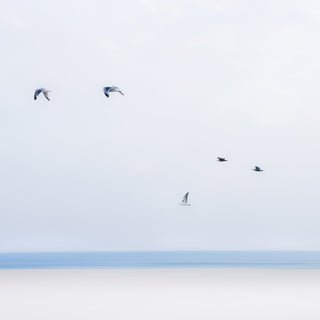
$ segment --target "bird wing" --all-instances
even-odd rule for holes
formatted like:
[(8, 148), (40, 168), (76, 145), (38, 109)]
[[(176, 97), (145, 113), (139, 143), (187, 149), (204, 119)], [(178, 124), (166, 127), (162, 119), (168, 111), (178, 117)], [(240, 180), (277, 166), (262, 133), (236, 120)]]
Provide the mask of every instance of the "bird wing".
[(37, 89), (34, 94), (34, 100), (36, 100), (38, 96), (42, 91), (42, 89)]
[(118, 92), (123, 95), (125, 94), (118, 88), (119, 87), (114, 86), (110, 87), (105, 87), (108, 88), (108, 91), (113, 92)]
[(108, 97), (109, 97), (109, 92), (111, 88), (112, 87), (104, 87), (103, 90), (104, 94)]
[(46, 99), (50, 101), (48, 94), (48, 92), (47, 91), (43, 91), (43, 93)]
[(182, 202), (187, 203), (188, 199), (189, 192), (187, 192), (184, 196)]

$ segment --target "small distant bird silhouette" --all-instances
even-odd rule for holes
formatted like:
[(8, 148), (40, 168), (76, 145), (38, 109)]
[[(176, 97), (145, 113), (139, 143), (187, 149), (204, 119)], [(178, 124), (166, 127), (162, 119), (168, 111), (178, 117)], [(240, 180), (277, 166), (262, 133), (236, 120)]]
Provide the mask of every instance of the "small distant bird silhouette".
[(224, 162), (228, 160), (223, 157), (217, 157), (217, 161), (222, 162)]
[(260, 172), (264, 171), (260, 168), (261, 167), (255, 166), (255, 168), (251, 170), (253, 170), (259, 172)]
[(182, 202), (181, 201), (180, 205), (186, 206), (190, 206), (192, 205), (188, 203), (188, 199), (189, 193), (188, 191), (183, 197)]
[(109, 97), (109, 92), (118, 92), (123, 95), (125, 94), (118, 88), (119, 87), (113, 86), (111, 87), (104, 87), (103, 90), (104, 94), (108, 97)]
[(48, 92), (52, 92), (44, 88), (38, 88), (40, 89), (36, 89), (34, 95), (34, 100), (37, 100), (37, 98), (42, 92), (43, 94), (44, 95), (46, 99), (50, 101), (48, 94)]

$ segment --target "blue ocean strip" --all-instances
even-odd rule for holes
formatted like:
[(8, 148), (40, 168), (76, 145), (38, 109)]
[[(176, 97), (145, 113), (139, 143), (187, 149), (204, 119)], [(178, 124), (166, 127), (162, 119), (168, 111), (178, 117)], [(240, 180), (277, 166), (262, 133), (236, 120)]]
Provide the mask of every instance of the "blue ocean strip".
[(45, 269), (68, 268), (287, 268), (320, 269), (320, 252), (316, 251), (167, 251), (165, 252), (61, 252), (39, 253), (0, 253), (0, 269)]

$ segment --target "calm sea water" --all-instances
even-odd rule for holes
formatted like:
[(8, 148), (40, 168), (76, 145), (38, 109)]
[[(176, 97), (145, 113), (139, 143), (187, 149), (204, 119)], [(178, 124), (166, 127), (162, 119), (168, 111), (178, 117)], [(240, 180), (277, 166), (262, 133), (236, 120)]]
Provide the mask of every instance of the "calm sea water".
[(305, 268), (320, 269), (320, 252), (302, 251), (231, 251), (171, 251), (169, 252), (86, 252), (42, 253), (0, 253), (0, 269), (18, 269), (41, 268), (182, 268), (202, 268), (206, 267), (215, 268)]

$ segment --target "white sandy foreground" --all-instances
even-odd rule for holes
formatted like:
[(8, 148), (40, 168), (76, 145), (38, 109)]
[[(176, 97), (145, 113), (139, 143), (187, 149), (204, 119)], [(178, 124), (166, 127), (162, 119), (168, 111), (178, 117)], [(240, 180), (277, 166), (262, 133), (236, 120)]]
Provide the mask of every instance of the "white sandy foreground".
[(167, 319), (238, 319), (274, 319), (320, 320), (320, 270), (280, 270), (248, 269), (82, 269), (70, 270), (0, 270), (0, 320), (35, 320), (130, 319), (148, 320)]

